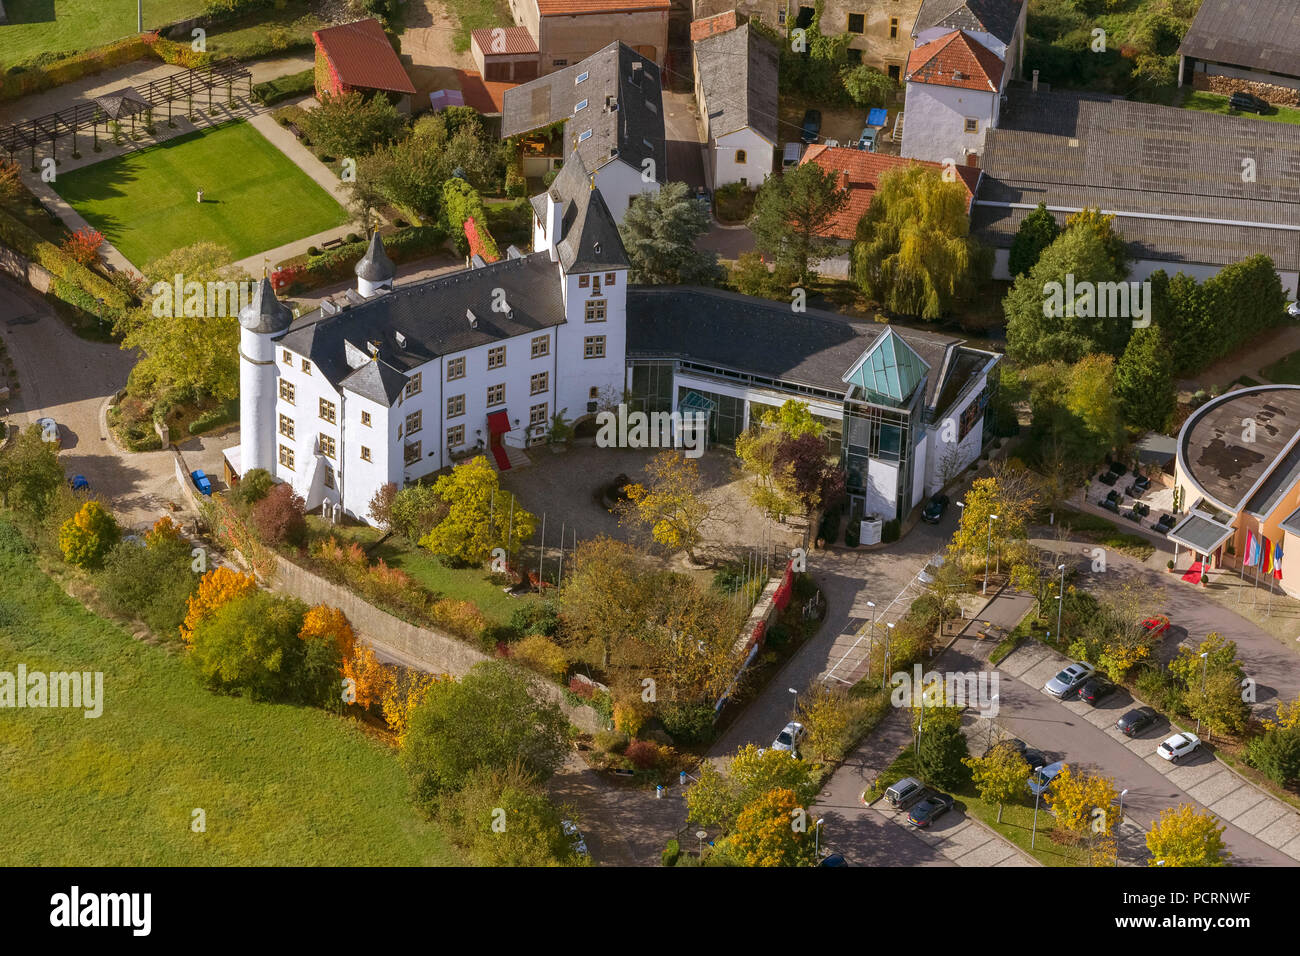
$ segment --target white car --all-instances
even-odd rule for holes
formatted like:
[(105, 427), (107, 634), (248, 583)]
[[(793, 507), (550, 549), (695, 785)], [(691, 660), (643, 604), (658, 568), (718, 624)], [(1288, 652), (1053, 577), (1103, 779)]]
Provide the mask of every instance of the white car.
[(1164, 759), (1175, 762), (1196, 750), (1200, 744), (1200, 740), (1194, 733), (1183, 732), (1172, 736), (1158, 746), (1157, 753)]
[(770, 749), (778, 751), (794, 752), (803, 735), (804, 729), (803, 725), (797, 722), (789, 722), (777, 736)]
[(1300, 300), (1292, 303), (1287, 307), (1287, 313), (1289, 317), (1300, 319)]
[(569, 838), (575, 853), (582, 856), (588, 856), (588, 850), (584, 837), (576, 823), (570, 820), (563, 820), (561, 825), (565, 836)]
[(1086, 662), (1080, 661), (1071, 664), (1062, 670), (1044, 685), (1044, 690), (1058, 698), (1063, 698), (1078, 687), (1095, 673), (1095, 668)]

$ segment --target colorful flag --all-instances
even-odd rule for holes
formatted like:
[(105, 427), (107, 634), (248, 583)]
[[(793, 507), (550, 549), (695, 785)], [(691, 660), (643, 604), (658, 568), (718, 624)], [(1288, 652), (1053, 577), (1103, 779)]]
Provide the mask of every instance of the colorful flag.
[(1282, 576), (1281, 562), (1283, 555), (1282, 547), (1279, 541), (1275, 546), (1274, 567), (1273, 572), (1275, 579), (1281, 580)]
[(1244, 566), (1249, 567), (1254, 567), (1257, 563), (1258, 559), (1257, 554), (1258, 540), (1252, 531), (1248, 530), (1244, 551), (1243, 560)]
[(1273, 571), (1273, 544), (1267, 537), (1263, 537), (1263, 557), (1261, 567), (1262, 572), (1267, 575)]

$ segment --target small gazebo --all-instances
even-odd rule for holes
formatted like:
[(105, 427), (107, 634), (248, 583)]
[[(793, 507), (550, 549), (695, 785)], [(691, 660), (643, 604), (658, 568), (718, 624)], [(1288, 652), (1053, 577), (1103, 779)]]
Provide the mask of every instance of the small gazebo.
[(136, 128), (136, 117), (143, 112), (148, 115), (148, 125), (152, 126), (152, 106), (134, 87), (126, 87), (95, 98), (94, 102), (109, 121), (118, 121), (129, 116), (132, 123), (132, 134)]

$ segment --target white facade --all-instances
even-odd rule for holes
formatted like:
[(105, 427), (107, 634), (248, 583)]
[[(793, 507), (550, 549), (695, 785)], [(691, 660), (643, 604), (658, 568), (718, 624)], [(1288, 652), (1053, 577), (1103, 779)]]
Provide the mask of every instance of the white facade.
[(600, 191), (616, 222), (621, 224), (632, 199), (643, 192), (658, 193), (660, 185), (656, 178), (657, 171), (653, 169), (653, 160), (646, 160), (650, 165), (644, 170), (632, 166), (620, 159), (616, 159), (600, 167), (595, 174), (595, 185)]
[(982, 154), (987, 130), (996, 125), (1000, 114), (1000, 98), (999, 93), (914, 82), (908, 82), (901, 156), (944, 164), (953, 163), (964, 164), (968, 153)]
[(744, 127), (710, 141), (709, 150), (712, 161), (711, 177), (713, 189), (732, 183), (741, 183), (750, 188), (758, 188), (771, 173), (775, 154), (775, 145), (751, 127)]

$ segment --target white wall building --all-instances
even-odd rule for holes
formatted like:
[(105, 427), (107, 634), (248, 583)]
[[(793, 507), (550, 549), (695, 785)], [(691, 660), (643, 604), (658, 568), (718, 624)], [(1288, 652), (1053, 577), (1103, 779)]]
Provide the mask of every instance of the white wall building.
[(734, 13), (692, 23), (692, 30), (696, 83), (695, 94), (708, 146), (706, 176), (712, 189), (735, 182), (757, 189), (773, 171), (778, 135), (778, 69), (779, 53), (775, 45), (745, 24), (737, 27)]

